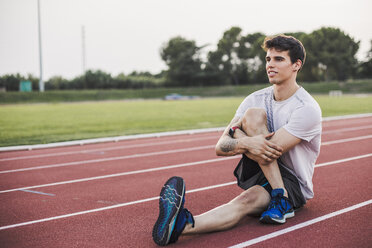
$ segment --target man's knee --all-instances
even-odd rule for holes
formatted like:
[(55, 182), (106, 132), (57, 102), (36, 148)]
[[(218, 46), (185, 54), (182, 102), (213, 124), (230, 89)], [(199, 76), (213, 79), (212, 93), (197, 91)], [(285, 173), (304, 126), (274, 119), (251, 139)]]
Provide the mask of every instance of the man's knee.
[(266, 111), (264, 109), (260, 108), (249, 108), (245, 113), (242, 119), (242, 125), (243, 131), (244, 131), (249, 135), (251, 136), (256, 135), (262, 133), (262, 131), (266, 129), (267, 121)]
[(237, 197), (233, 200), (231, 201), (235, 204), (239, 205), (240, 208), (248, 213), (253, 213), (257, 212), (258, 213), (266, 208), (270, 200), (270, 196), (268, 192), (262, 187), (257, 185), (258, 186), (254, 186), (243, 192)]

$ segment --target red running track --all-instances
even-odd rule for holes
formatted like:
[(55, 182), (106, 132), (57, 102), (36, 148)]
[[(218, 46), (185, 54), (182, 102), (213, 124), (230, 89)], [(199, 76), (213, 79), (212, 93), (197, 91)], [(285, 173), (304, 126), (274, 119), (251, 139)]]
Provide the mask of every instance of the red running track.
[[(151, 231), (158, 214), (158, 195), (163, 184), (170, 176), (177, 175), (185, 179), (187, 188), (186, 207), (196, 215), (227, 202), (240, 193), (241, 189), (236, 186), (232, 172), (240, 157), (221, 158), (215, 155), (214, 146), (221, 133), (220, 132), (130, 140), (114, 143), (105, 143), (80, 146), (0, 153), (0, 247), (156, 247), (152, 240)], [(237, 227), (228, 231), (190, 237), (182, 237), (174, 247), (244, 247), (248, 245), (260, 247), (369, 247), (372, 242), (370, 219), (372, 212), (372, 186), (369, 179), (372, 174), (372, 117), (347, 119), (323, 122), (322, 150), (317, 162), (314, 177), (314, 185), (315, 197), (283, 225), (261, 225), (256, 218), (248, 217)]]

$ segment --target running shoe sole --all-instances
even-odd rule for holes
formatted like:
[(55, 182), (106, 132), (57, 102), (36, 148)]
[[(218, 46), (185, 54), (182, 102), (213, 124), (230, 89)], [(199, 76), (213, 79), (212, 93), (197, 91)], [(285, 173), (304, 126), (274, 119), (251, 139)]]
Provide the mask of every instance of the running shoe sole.
[(172, 177), (165, 183), (160, 193), (159, 204), (159, 215), (157, 220), (153, 228), (152, 236), (155, 243), (161, 246), (164, 246), (168, 244), (180, 209), (182, 209), (184, 201), (183, 200), (185, 192), (185, 185), (183, 179), (179, 177)]
[(260, 222), (267, 224), (283, 224), (285, 223), (287, 218), (291, 218), (295, 216), (294, 211), (287, 213), (282, 217), (284, 218), (280, 219), (272, 218), (268, 215), (265, 216), (260, 218)]

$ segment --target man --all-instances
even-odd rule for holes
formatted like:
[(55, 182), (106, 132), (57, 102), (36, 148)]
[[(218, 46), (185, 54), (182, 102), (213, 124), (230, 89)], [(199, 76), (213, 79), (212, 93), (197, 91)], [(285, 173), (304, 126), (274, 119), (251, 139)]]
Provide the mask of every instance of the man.
[(161, 191), (159, 201), (160, 213), (153, 229), (153, 239), (159, 245), (165, 245), (176, 242), (180, 236), (225, 230), (234, 226), (247, 215), (261, 215), (259, 220), (263, 223), (285, 223), (286, 219), (294, 216), (294, 210), (299, 208), (305, 204), (307, 200), (313, 198), (313, 189), (312, 180), (314, 165), (320, 150), (321, 122), (321, 110), (316, 101), (301, 87), (296, 82), (297, 73), (303, 66), (306, 55), (305, 50), (301, 42), (291, 36), (280, 35), (265, 39), (263, 46), (266, 52), (266, 69), (269, 80), (272, 86), (255, 92), (248, 96), (241, 104), (237, 110), (235, 116), (223, 133), (216, 146), (216, 154), (222, 156), (231, 156), (242, 153), (242, 158), (234, 172), (239, 186), (245, 190), (236, 198), (225, 204), (195, 217), (184, 207), (185, 195), (185, 184), (181, 177), (172, 177), (165, 184)]

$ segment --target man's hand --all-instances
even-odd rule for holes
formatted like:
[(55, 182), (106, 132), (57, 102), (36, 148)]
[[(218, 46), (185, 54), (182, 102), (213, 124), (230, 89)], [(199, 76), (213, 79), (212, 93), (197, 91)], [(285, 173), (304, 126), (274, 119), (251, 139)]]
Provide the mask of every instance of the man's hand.
[(243, 148), (244, 147), (247, 151), (245, 154), (252, 159), (256, 161), (261, 165), (268, 164), (279, 158), (283, 152), (283, 148), (273, 142), (269, 141), (274, 134), (274, 132), (266, 135), (259, 135), (251, 137), (246, 136), (246, 137), (239, 139), (239, 143), (240, 141)]

